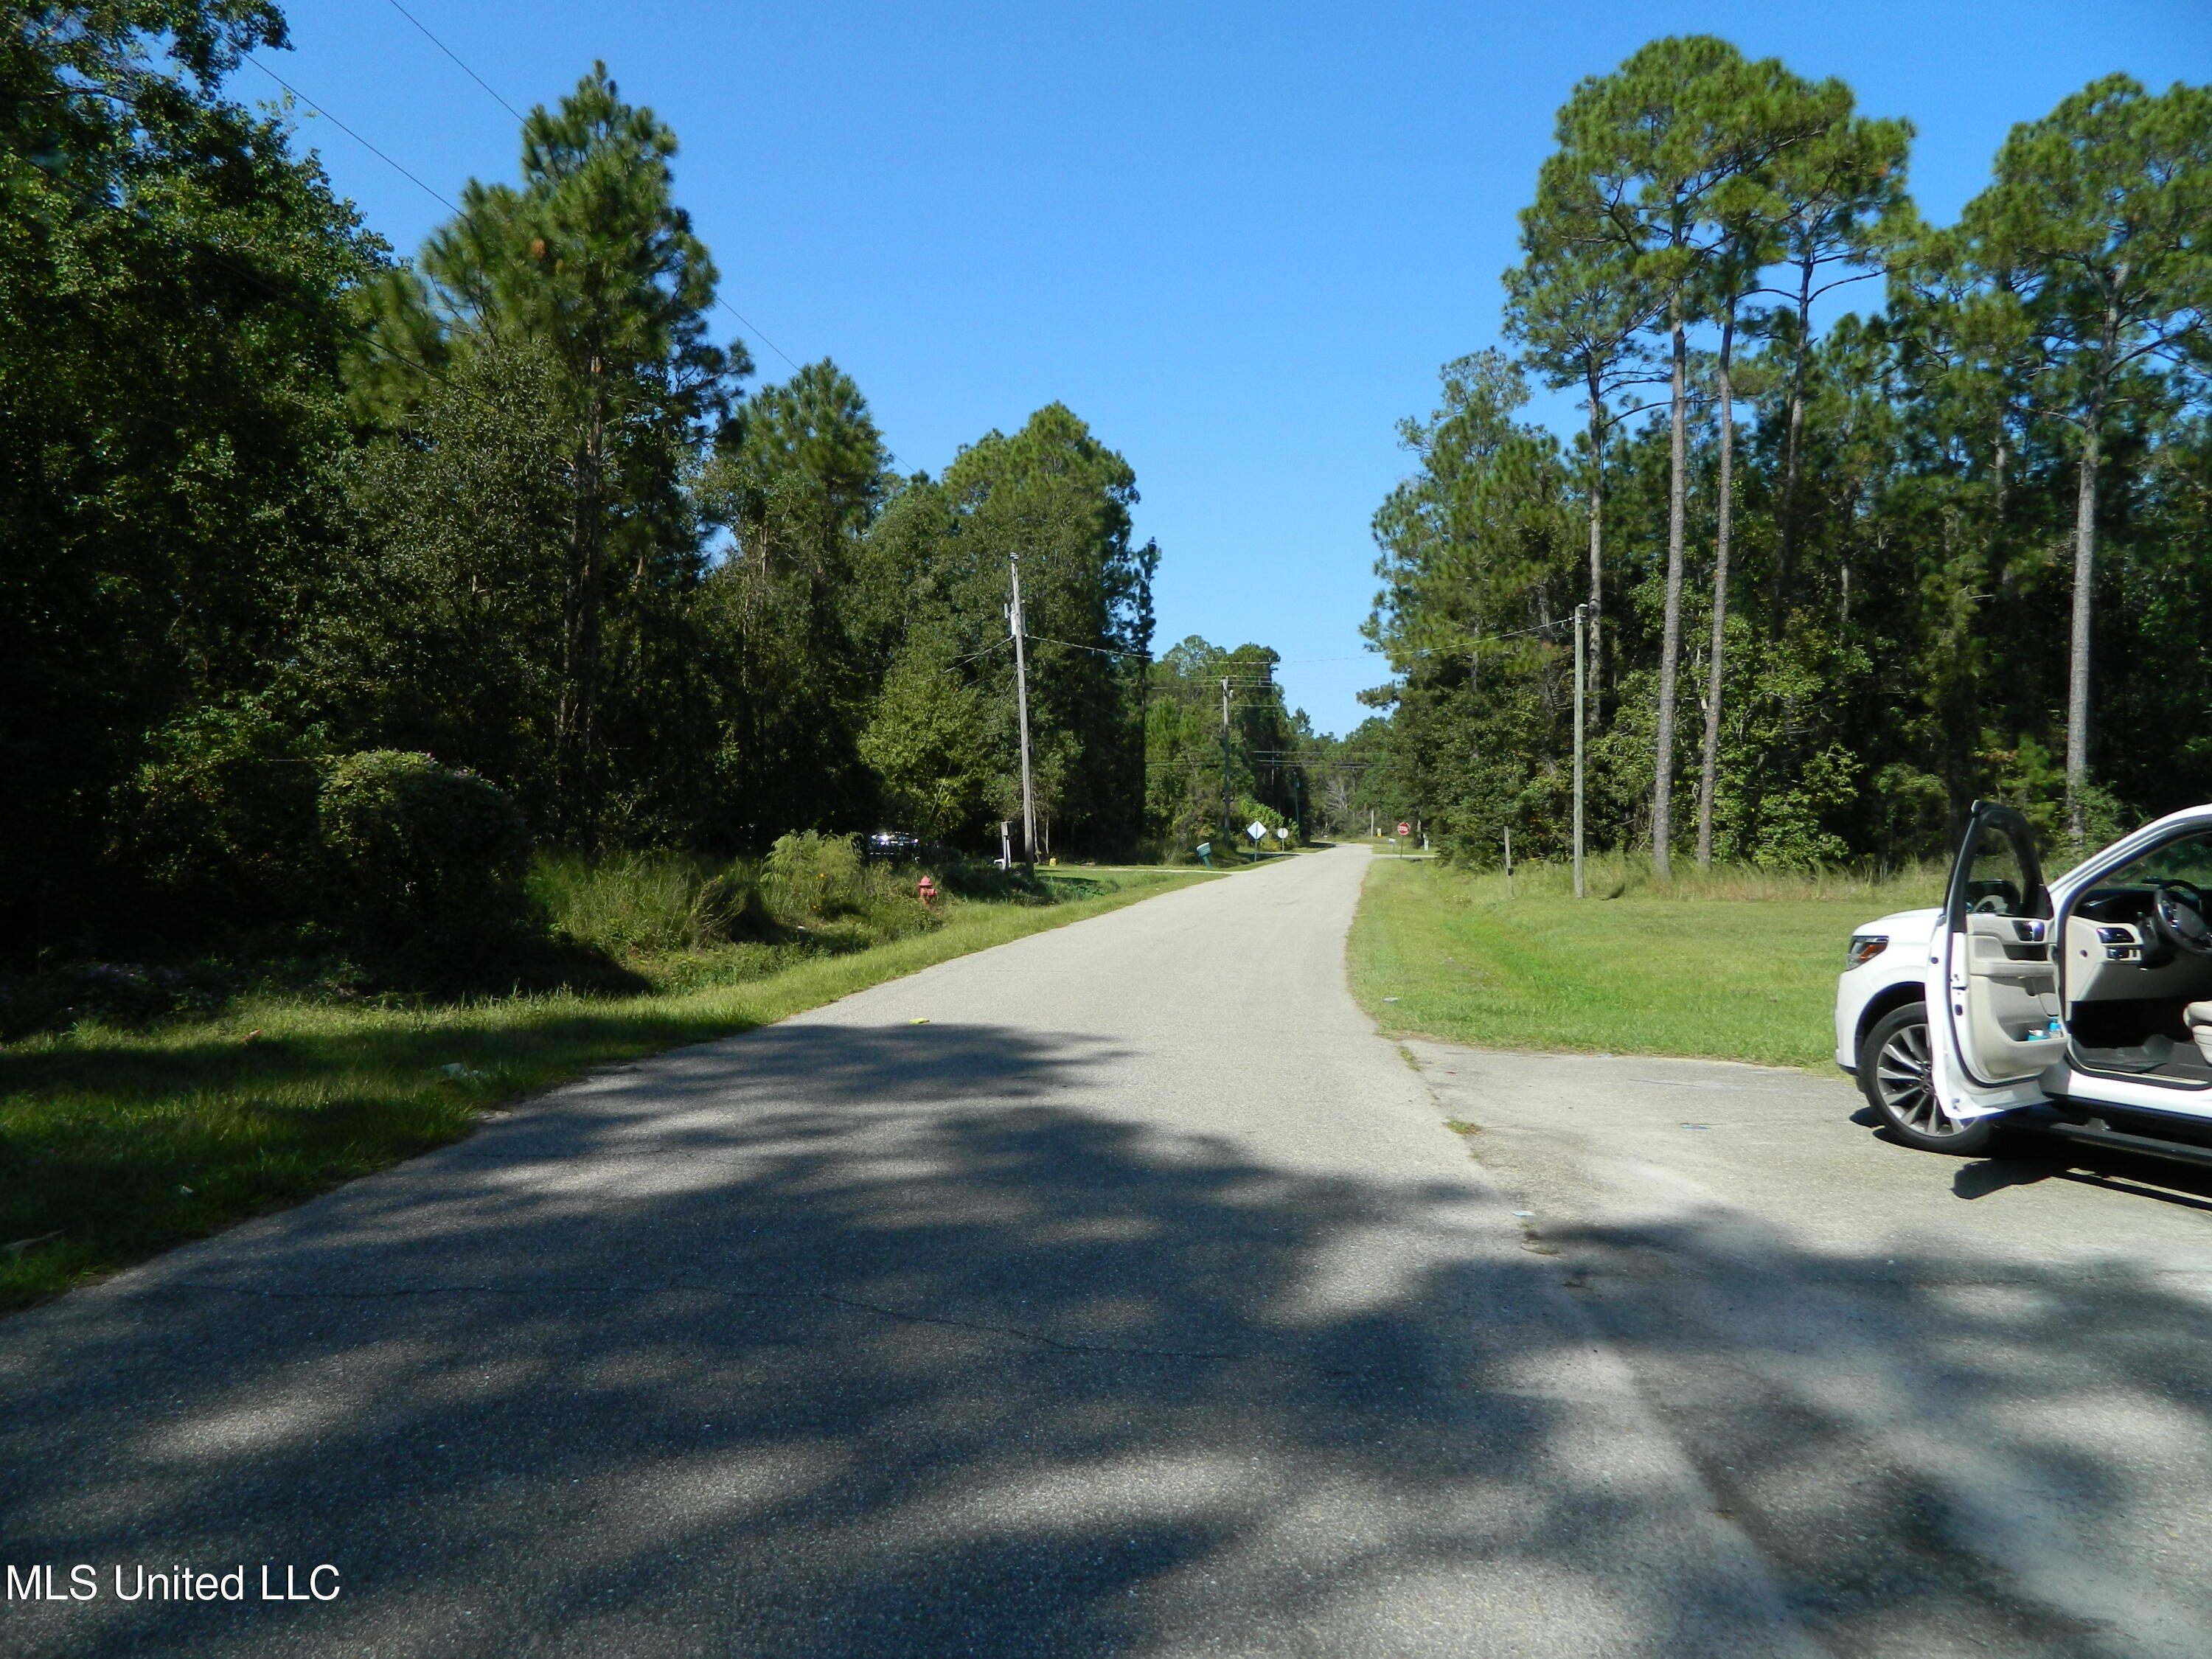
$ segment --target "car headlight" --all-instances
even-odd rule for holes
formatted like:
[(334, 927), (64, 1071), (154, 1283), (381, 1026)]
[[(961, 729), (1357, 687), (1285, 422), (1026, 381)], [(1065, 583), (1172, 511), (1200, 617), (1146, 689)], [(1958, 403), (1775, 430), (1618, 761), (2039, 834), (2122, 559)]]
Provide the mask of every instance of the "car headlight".
[(1885, 951), (1888, 943), (1887, 936), (1878, 934), (1856, 934), (1852, 937), (1847, 948), (1846, 971), (1861, 966)]

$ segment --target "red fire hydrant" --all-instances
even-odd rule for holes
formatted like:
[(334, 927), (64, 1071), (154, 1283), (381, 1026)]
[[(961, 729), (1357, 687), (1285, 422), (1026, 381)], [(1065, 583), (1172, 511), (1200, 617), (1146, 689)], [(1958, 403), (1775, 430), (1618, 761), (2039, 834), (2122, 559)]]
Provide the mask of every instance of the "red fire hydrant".
[(937, 890), (930, 876), (925, 872), (921, 876), (917, 889), (920, 900), (926, 907), (933, 906), (937, 895)]

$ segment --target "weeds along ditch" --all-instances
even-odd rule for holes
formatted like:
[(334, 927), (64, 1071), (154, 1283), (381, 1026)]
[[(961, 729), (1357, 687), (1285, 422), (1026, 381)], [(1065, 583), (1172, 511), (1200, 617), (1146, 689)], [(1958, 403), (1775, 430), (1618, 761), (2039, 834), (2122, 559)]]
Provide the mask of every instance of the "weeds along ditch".
[[(924, 967), (1210, 877), (1179, 871), (1002, 872), (988, 864), (873, 862), (842, 837), (794, 835), (757, 860), (714, 860), (673, 854), (538, 856), (524, 879), (537, 930), (501, 985), (437, 988), (392, 981), (330, 952), (183, 964), (88, 963), (9, 981), (19, 1035), (0, 1045), (0, 1310), (22, 1307), (155, 1252), (466, 1134), (482, 1111), (609, 1063), (750, 1029)], [(915, 893), (924, 867), (940, 894), (930, 905)]]

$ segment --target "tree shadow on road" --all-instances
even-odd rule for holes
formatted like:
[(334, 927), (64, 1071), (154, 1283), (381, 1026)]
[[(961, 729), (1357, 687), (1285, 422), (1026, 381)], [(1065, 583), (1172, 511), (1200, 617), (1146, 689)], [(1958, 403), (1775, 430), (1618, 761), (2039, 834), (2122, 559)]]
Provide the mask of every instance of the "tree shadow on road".
[[(0, 1326), (0, 1559), (341, 1566), (347, 1594), (329, 1605), (64, 1605), (0, 1613), (0, 1650), (27, 1654), (305, 1652), (1101, 1656), (1179, 1650), (1537, 1652), (1571, 1609), (1595, 1654), (1769, 1651), (1769, 1610), (1745, 1598), (1725, 1522), (1680, 1513), (1681, 1486), (1638, 1459), (1632, 1402), (1594, 1381), (1583, 1316), (1647, 1351), (1669, 1413), (1726, 1413), (1738, 1351), (1813, 1369), (1900, 1347), (1964, 1413), (2053, 1386), (1929, 1347), (1907, 1320), (1875, 1338), (1809, 1308), (1638, 1323), (1630, 1285), (1706, 1242), (1685, 1235), (1558, 1237), (1565, 1261), (1468, 1228), (1494, 1207), (1472, 1186), (1364, 1181), (1273, 1167), (1231, 1141), (1168, 1133), (1108, 1114), (1092, 1087), (1121, 1057), (1114, 1038), (950, 1025), (857, 1029), (793, 1024), (600, 1074), (453, 1147)], [(1759, 1523), (1792, 1607), (1839, 1651), (1898, 1651), (1997, 1609), (2017, 1656), (2096, 1651), (2087, 1625), (2036, 1602), (1958, 1542), (1978, 1516), (1957, 1487), (1909, 1460), (1868, 1464), (1868, 1424), (1767, 1385), (1707, 1474), (1724, 1508), (1774, 1513), (1760, 1480), (1804, 1471), (1838, 1512), (1917, 1516), (1927, 1569), (1881, 1559), (1874, 1530), (1815, 1549), (1797, 1522)], [(2113, 1280), (2098, 1290), (2111, 1341), (2199, 1432), (2206, 1402), (2185, 1385), (2208, 1315), (2153, 1284)], [(2133, 1511), (2061, 1434), (2024, 1431), (2010, 1453), (2034, 1479), (2063, 1483), (2089, 1531)], [(1960, 1301), (1951, 1329), (2014, 1344), (2074, 1311), (2055, 1286), (2021, 1282), (1987, 1306)], [(1832, 1315), (1881, 1279), (1903, 1297), (1953, 1295), (1946, 1263), (1790, 1262), (1839, 1286)], [(1729, 1295), (1771, 1297), (1748, 1261), (1726, 1279)]]

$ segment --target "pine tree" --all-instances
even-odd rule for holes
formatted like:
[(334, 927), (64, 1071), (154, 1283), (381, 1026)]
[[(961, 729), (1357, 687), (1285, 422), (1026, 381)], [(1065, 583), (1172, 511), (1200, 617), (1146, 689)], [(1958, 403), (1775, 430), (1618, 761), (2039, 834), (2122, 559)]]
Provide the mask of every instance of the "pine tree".
[[(471, 181), (459, 217), (430, 236), (416, 270), (393, 273), (372, 296), (375, 322), (383, 337), (437, 368), (510, 340), (541, 346), (556, 366), (570, 513), (565, 538), (556, 732), (557, 833), (587, 843), (606, 832), (611, 799), (650, 758), (610, 754), (610, 740), (625, 723), (609, 699), (653, 695), (637, 676), (653, 659), (663, 623), (702, 574), (699, 529), (685, 485), (699, 444), (726, 418), (736, 380), (751, 368), (741, 345), (714, 345), (707, 325), (718, 275), (672, 193), (676, 137), (649, 110), (628, 106), (600, 64), (554, 109), (535, 108), (524, 122), (520, 186)], [(389, 419), (404, 419), (424, 388), (385, 359), (364, 351), (356, 366), (363, 404)], [(610, 676), (628, 673), (629, 686), (613, 687)]]
[(2095, 587), (2100, 475), (2112, 421), (2120, 405), (2160, 395), (2159, 369), (2203, 344), (2212, 299), (2212, 88), (2177, 86), (2158, 96), (2124, 76), (2112, 76), (2064, 100), (2047, 118), (2015, 127), (1998, 153), (1994, 185), (1968, 205), (1960, 222), (1966, 259), (1986, 272), (2014, 277), (1989, 295), (2001, 309), (2017, 305), (2047, 367), (2039, 400), (2062, 415), (2075, 433), (2073, 585), (2068, 665), (2065, 769), (2068, 832), (2077, 847), (2083, 840), (2091, 737), (2091, 633)]

